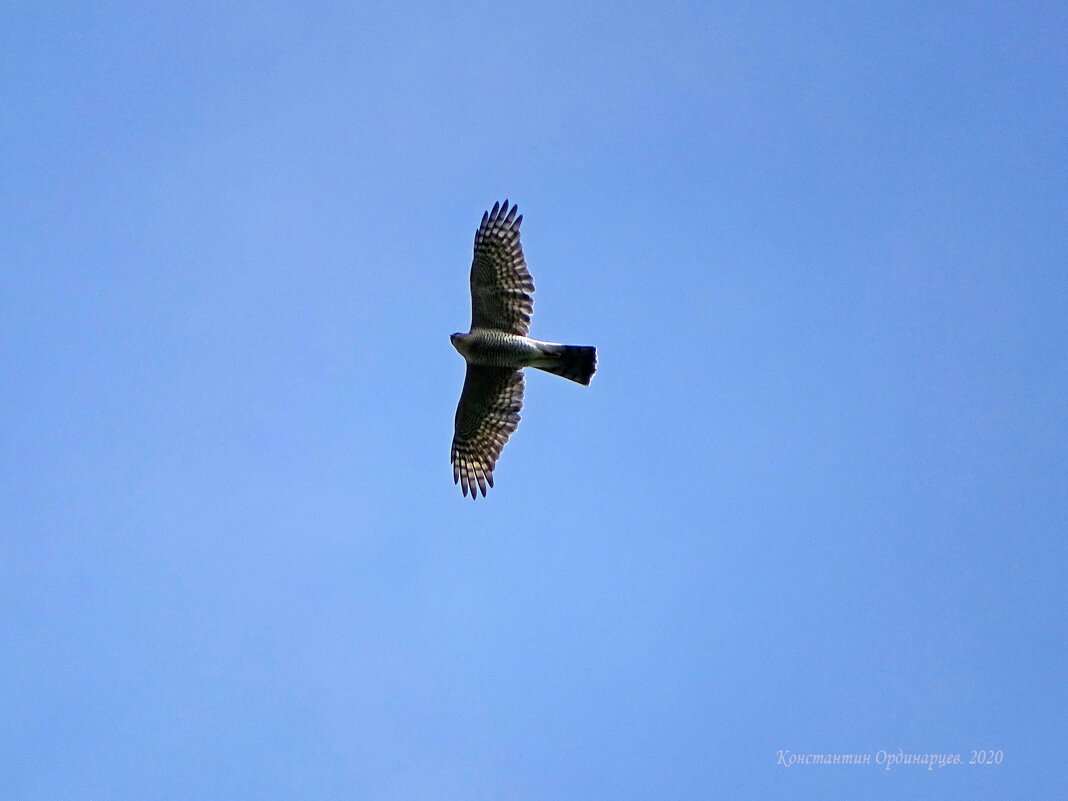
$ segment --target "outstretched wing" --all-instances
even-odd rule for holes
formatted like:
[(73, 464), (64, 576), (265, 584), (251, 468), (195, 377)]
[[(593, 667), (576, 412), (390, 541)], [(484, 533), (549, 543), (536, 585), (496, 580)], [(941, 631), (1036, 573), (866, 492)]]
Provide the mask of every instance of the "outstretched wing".
[(516, 216), (517, 209), (505, 200), (503, 206), (496, 202), (491, 211), (485, 213), (474, 239), (474, 255), (471, 273), (472, 317), (471, 328), (491, 328), (524, 336), (528, 334), (533, 304), (534, 283), (526, 265), (520, 242), (519, 229), (523, 215)]
[(481, 490), (484, 497), (488, 486), (493, 487), (492, 471), (503, 447), (519, 423), (524, 391), (524, 379), (520, 370), (469, 364), (455, 419), (455, 428), (451, 451), (451, 458), (455, 482), (460, 483), (464, 496), (470, 491), (473, 500)]

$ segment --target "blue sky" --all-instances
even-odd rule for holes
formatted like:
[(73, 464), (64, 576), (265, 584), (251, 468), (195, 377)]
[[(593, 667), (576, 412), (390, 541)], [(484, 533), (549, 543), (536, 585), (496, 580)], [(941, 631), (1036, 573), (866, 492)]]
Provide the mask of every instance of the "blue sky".
[[(1063, 4), (659, 4), (8, 4), (0, 37), (0, 633), (0, 795), (7, 799), (1054, 798), (1064, 794), (1067, 467), (1068, 17)], [(589, 389), (540, 373), (528, 376), (524, 421), (503, 454), (489, 498), (471, 504), (453, 484), (447, 457), (464, 364), (447, 337), (469, 326), (468, 274), (473, 233), (484, 210), (507, 196), (524, 212), (524, 249), (537, 286), (533, 336), (599, 346), (600, 370)], [(903, 753), (1003, 752), (1001, 765), (882, 768), (876, 758)], [(869, 754), (869, 766), (776, 765), (778, 752)]]

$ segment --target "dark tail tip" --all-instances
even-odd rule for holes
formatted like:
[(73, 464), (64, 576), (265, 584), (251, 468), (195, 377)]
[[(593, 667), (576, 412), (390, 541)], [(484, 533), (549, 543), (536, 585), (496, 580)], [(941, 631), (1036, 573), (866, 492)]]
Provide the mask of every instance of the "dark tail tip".
[(596, 370), (596, 348), (591, 346), (574, 346), (567, 345), (561, 346), (553, 361), (541, 368), (552, 373), (584, 385), (589, 385)]

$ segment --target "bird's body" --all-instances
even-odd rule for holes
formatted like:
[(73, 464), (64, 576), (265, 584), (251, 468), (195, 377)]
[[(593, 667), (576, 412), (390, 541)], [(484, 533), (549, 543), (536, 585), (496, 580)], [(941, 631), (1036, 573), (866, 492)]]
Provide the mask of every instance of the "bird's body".
[(451, 341), (467, 362), (467, 374), (457, 410), (451, 456), (455, 479), (466, 497), (469, 491), (473, 498), (493, 485), (492, 471), (505, 443), (518, 425), (524, 390), (523, 367), (535, 367), (588, 386), (596, 369), (596, 351), (594, 347), (564, 345), (533, 339), (527, 336), (533, 304), (533, 282), (527, 269), (519, 240), (520, 217), (507, 201), (485, 213), (475, 237), (475, 253), (471, 272), (472, 322), (469, 334), (452, 334)]
[(454, 346), (469, 364), (519, 367), (532, 366), (542, 352), (542, 348), (551, 343), (543, 343), (528, 337), (492, 329), (476, 329), (467, 334), (454, 334), (451, 339)]

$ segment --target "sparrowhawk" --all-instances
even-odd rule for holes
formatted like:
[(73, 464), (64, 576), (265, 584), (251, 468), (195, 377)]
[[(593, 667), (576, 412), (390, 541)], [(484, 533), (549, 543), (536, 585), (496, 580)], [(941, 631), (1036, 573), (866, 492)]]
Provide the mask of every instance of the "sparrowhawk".
[(474, 255), (470, 277), (472, 313), (470, 332), (451, 334), (451, 342), (467, 362), (466, 376), (456, 413), (451, 453), (454, 481), (460, 484), (463, 494), (475, 498), (493, 485), (493, 470), (505, 443), (518, 426), (524, 393), (523, 367), (535, 367), (588, 386), (596, 369), (595, 347), (563, 345), (535, 340), (527, 336), (533, 307), (533, 281), (525, 263), (518, 231), (523, 218), (506, 200), (484, 214), (474, 240)]

